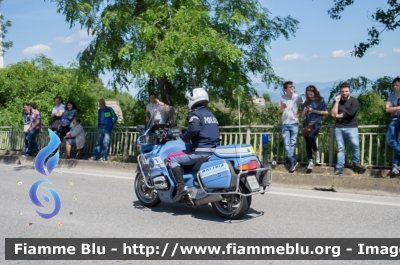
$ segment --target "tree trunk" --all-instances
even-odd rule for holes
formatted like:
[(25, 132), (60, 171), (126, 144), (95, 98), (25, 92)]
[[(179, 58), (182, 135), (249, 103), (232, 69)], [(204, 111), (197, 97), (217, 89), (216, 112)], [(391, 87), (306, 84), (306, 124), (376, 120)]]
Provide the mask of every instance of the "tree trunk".
[(157, 80), (161, 95), (161, 101), (166, 104), (172, 106), (173, 106), (172, 94), (172, 90), (171, 85), (167, 77), (162, 77)]

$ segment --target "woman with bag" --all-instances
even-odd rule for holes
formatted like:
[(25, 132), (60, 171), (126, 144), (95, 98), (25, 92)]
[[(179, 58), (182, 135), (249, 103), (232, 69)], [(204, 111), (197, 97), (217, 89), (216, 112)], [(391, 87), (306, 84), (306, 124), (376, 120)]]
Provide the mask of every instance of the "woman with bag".
[(303, 125), (302, 133), (304, 137), (306, 144), (306, 149), (307, 155), (309, 160), (308, 169), (313, 169), (314, 166), (312, 152), (316, 153), (315, 154), (315, 160), (316, 164), (320, 164), (320, 155), (318, 151), (316, 142), (316, 138), (321, 127), (321, 123), (323, 115), (327, 115), (328, 113), (326, 104), (324, 100), (320, 95), (318, 90), (315, 86), (311, 85), (306, 88), (306, 100), (302, 107), (302, 112), (301, 117), (304, 118)]
[(60, 121), (61, 126), (60, 135), (59, 135), (61, 140), (63, 140), (65, 135), (66, 135), (73, 125), (72, 121), (76, 116), (77, 118), (77, 111), (76, 106), (72, 101), (68, 101), (66, 104), (66, 109), (63, 114)]

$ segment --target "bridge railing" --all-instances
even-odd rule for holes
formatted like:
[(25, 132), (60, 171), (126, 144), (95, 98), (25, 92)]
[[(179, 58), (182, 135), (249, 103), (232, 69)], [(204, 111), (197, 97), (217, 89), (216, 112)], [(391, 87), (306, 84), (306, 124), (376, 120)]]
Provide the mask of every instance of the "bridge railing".
[[(131, 156), (136, 155), (136, 142), (138, 134), (136, 131), (136, 127), (131, 126), (129, 127), (124, 127), (115, 127), (111, 135), (109, 151), (109, 155), (116, 155)], [(25, 135), (22, 128), (18, 127), (10, 127), (0, 126), (0, 150), (21, 150), (24, 146), (24, 139)], [(82, 153), (92, 153), (97, 141), (97, 127), (83, 126), (86, 134), (85, 143)], [(49, 127), (42, 127), (41, 131), (38, 135), (36, 140), (42, 147), (48, 144), (49, 140), (49, 134), (45, 133)]]
[[(283, 163), (285, 160), (285, 149), (281, 130), (281, 126), (257, 125), (243, 125), (241, 126), (224, 126), (220, 127), (221, 141), (222, 145), (243, 143), (252, 144), (257, 155), (262, 159), (262, 134), (268, 134), (269, 138), (268, 160)], [(359, 125), (360, 145), (360, 161), (365, 165), (377, 167), (386, 167), (390, 165), (394, 154), (391, 148), (386, 145), (386, 125)], [(109, 155), (133, 156), (137, 155), (136, 141), (138, 136), (134, 126), (116, 126), (112, 132), (109, 151)], [(321, 163), (331, 166), (336, 165), (337, 149), (334, 137), (334, 125), (325, 125), (321, 127), (317, 140), (318, 148), (321, 155)], [(0, 150), (21, 150), (24, 146), (24, 133), (22, 127), (0, 126)], [(97, 140), (97, 127), (84, 127), (86, 134), (86, 143), (82, 153), (92, 154)], [(296, 157), (299, 162), (307, 162), (306, 147), (304, 139), (299, 129), (299, 134), (295, 152)], [(43, 127), (37, 139), (41, 146), (47, 145), (49, 138), (47, 131), (48, 127)], [(349, 143), (346, 146), (346, 162), (351, 164), (351, 149)]]

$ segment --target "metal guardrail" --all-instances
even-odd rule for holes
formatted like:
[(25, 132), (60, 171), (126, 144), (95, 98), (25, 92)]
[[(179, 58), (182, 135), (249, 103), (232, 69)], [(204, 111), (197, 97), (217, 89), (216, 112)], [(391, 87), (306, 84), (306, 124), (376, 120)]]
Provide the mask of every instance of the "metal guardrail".
[[(136, 141), (138, 134), (136, 131), (136, 127), (115, 127), (111, 134), (109, 151), (108, 155), (116, 155), (131, 156), (136, 155)], [(24, 139), (25, 135), (23, 131), (22, 127), (10, 127), (0, 126), (0, 150), (21, 150), (24, 146)], [(81, 152), (82, 153), (93, 153), (97, 140), (97, 127), (83, 126), (86, 133), (85, 145)], [(47, 145), (49, 141), (49, 135), (47, 132), (48, 127), (42, 127), (42, 128), (36, 139), (37, 141), (42, 147)]]
[[(222, 141), (222, 145), (241, 143), (252, 144), (257, 155), (262, 158), (262, 134), (268, 133), (269, 137), (269, 144), (268, 159), (282, 164), (285, 160), (285, 153), (283, 139), (281, 131), (281, 126), (257, 125), (244, 125), (240, 126), (220, 126), (220, 132)], [(377, 167), (386, 167), (390, 165), (394, 154), (391, 148), (388, 148), (386, 141), (386, 125), (359, 125), (360, 145), (360, 159), (362, 164)], [(136, 142), (138, 135), (134, 126), (115, 126), (111, 135), (111, 139), (109, 151), (109, 155), (134, 156), (138, 155), (136, 146)], [(332, 166), (336, 163), (337, 150), (334, 137), (334, 125), (326, 125), (321, 127), (317, 140), (318, 148), (321, 155), (321, 163)], [(0, 126), (0, 150), (21, 150), (24, 145), (24, 135), (22, 127), (14, 127)], [(82, 153), (92, 153), (94, 149), (97, 139), (97, 127), (88, 127), (84, 127), (86, 134), (86, 143)], [(297, 160), (304, 163), (308, 161), (305, 149), (305, 142), (299, 130), (299, 135), (295, 152)], [(47, 145), (49, 138), (47, 131), (47, 127), (43, 127), (38, 136), (38, 141), (41, 146)], [(351, 149), (349, 143), (346, 146), (346, 160), (350, 165), (351, 159)]]

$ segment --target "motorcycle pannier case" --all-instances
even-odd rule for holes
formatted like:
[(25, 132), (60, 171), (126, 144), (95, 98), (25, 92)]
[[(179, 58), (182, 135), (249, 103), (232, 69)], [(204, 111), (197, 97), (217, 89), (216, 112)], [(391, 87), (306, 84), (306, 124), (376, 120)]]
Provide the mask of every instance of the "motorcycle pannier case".
[(200, 170), (200, 177), (203, 184), (205, 188), (229, 188), (231, 181), (231, 174), (230, 170), (226, 161), (222, 159), (218, 160), (215, 160), (207, 162), (201, 165)]

